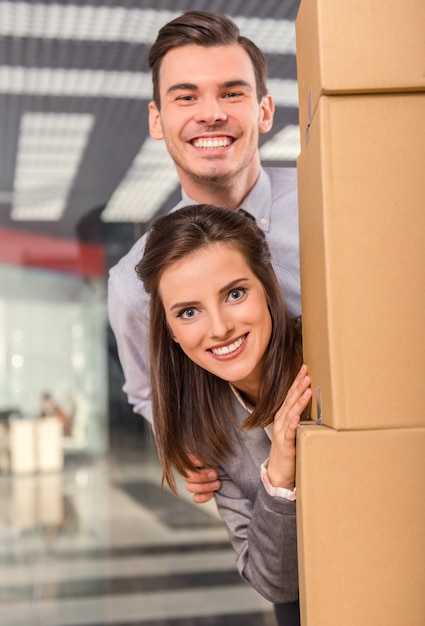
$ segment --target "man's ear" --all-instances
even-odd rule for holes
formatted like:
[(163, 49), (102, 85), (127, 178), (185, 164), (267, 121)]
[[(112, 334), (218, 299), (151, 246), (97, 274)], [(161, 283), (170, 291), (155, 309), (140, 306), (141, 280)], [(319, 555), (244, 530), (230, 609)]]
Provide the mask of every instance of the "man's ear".
[(272, 127), (273, 123), (275, 107), (273, 99), (271, 95), (267, 94), (262, 98), (260, 105), (260, 109), (259, 130), (260, 133), (265, 133), (269, 132)]
[(149, 131), (152, 138), (157, 140), (161, 140), (164, 138), (162, 130), (162, 126), (160, 117), (160, 113), (154, 101), (151, 101), (148, 106), (149, 118)]

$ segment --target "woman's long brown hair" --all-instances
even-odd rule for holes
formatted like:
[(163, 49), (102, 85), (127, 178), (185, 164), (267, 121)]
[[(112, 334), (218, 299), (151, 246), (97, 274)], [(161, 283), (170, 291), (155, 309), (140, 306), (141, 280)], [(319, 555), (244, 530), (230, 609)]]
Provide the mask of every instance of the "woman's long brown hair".
[(302, 362), (301, 340), (297, 322), (288, 316), (279, 284), (271, 264), (270, 252), (264, 234), (252, 218), (241, 211), (234, 211), (211, 205), (195, 205), (183, 208), (154, 220), (147, 238), (144, 256), (135, 268), (150, 297), (150, 368), (154, 429), (159, 456), (163, 470), (163, 480), (176, 492), (173, 469), (184, 475), (187, 469), (196, 470), (188, 456), (190, 452), (201, 459), (204, 465), (214, 467), (231, 451), (234, 422), (230, 405), (231, 393), (228, 383), (193, 363), (172, 338), (167, 324), (163, 305), (159, 293), (159, 284), (163, 271), (178, 260), (204, 247), (218, 243), (228, 245), (242, 254), (251, 270), (263, 286), (272, 320), (272, 333), (265, 355), (265, 370), (268, 374), (262, 382), (259, 401), (244, 423), (244, 429), (262, 427), (272, 422)]

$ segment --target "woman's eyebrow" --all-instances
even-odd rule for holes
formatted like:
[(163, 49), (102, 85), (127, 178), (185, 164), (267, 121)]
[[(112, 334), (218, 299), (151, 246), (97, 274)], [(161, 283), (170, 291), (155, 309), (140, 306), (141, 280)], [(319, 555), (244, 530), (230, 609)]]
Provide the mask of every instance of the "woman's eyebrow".
[(241, 277), (234, 280), (233, 280), (229, 283), (221, 288), (220, 289), (218, 293), (223, 294), (227, 292), (233, 288), (239, 285), (240, 285), (241, 282), (245, 282), (249, 280), (249, 278), (247, 277)]
[(181, 309), (195, 307), (200, 305), (200, 301), (189, 301), (185, 302), (177, 302), (170, 306), (170, 311), (172, 311), (176, 309)]

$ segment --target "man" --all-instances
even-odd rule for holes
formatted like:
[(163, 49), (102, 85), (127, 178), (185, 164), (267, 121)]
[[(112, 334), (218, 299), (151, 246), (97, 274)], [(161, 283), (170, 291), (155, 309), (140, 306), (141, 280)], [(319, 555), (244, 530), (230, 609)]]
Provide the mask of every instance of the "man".
[[(250, 213), (265, 232), (272, 251), (274, 267), (283, 290), (290, 314), (300, 316), (299, 258), (296, 168), (261, 168), (259, 151), (259, 134), (268, 132), (272, 127), (274, 112), (273, 100), (266, 87), (266, 62), (264, 56), (251, 40), (241, 36), (236, 25), (222, 14), (192, 11), (173, 20), (161, 28), (149, 54), (153, 83), (153, 100), (149, 105), (149, 129), (153, 139), (165, 141), (167, 149), (175, 164), (182, 188), (182, 200), (173, 210), (195, 203), (219, 204), (233, 210), (242, 208)], [(134, 269), (143, 254), (144, 242), (143, 236), (110, 272), (108, 296), (109, 318), (117, 343), (119, 356), (125, 376), (124, 390), (135, 411), (152, 422), (147, 357), (147, 297)], [(201, 469), (198, 474), (189, 473), (187, 487), (196, 503), (206, 502), (220, 486), (215, 469)]]

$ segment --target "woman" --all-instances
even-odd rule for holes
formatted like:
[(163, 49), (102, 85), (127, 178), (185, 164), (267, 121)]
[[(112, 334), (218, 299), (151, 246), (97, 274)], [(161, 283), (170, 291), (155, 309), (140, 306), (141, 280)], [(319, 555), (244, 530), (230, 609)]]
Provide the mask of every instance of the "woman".
[(219, 467), (222, 487), (216, 495), (217, 507), (225, 523), (236, 555), (239, 572), (257, 591), (275, 604), (278, 617), (283, 614), (285, 626), (299, 623), (295, 505), (295, 448), (296, 428), (311, 396), (310, 381), (302, 361), (300, 334), (296, 321), (289, 318), (270, 260), (270, 253), (263, 233), (246, 213), (208, 205), (196, 205), (159, 217), (153, 224), (147, 239), (144, 255), (136, 270), (150, 296), (150, 366), (155, 434), (165, 482), (176, 492), (173, 469), (184, 475), (187, 469), (195, 470), (192, 454), (203, 460), (205, 466)]

